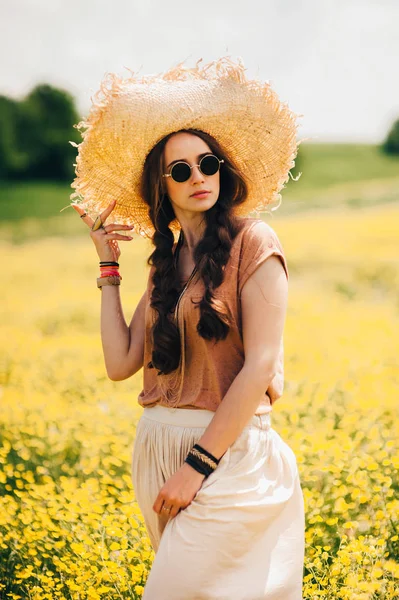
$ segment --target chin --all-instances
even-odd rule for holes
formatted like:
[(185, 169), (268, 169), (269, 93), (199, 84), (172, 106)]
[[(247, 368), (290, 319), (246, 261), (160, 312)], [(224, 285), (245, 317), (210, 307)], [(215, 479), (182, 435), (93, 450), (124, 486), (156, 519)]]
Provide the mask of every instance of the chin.
[(209, 197), (211, 198), (201, 199), (203, 200), (194, 198), (192, 200), (193, 202), (191, 206), (194, 211), (203, 212), (207, 211), (215, 205), (217, 201), (218, 200), (213, 197)]

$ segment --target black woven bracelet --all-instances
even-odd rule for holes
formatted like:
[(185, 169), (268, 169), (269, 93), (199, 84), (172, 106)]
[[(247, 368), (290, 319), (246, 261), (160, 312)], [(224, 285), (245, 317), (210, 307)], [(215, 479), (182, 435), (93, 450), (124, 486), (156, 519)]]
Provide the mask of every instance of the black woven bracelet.
[(196, 471), (206, 476), (207, 478), (213, 471), (213, 469), (195, 457), (191, 456), (193, 455), (188, 455), (185, 460), (189, 465), (193, 467)]
[(192, 446), (204, 454), (209, 458), (213, 460), (214, 460), (218, 465), (221, 459), (218, 459), (215, 457), (213, 455), (198, 444), (197, 443)]
[(115, 261), (100, 261), (100, 266), (119, 266), (119, 263)]
[(199, 465), (203, 466), (206, 470), (208, 475), (209, 474), (214, 471), (217, 467), (216, 463), (212, 460), (207, 457), (193, 447), (190, 451), (187, 456)]

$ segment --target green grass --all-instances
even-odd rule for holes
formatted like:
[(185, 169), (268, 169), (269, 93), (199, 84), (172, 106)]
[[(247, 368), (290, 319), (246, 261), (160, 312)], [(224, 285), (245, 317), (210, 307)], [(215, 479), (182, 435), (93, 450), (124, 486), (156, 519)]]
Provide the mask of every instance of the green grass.
[(1, 221), (19, 221), (26, 218), (41, 218), (56, 217), (74, 211), (72, 207), (60, 214), (60, 210), (70, 203), (69, 195), (74, 191), (68, 184), (49, 182), (28, 182), (6, 183), (3, 182), (0, 186)]
[(302, 172), (301, 178), (295, 182), (290, 179), (281, 193), (283, 201), (277, 212), (281, 216), (309, 210), (325, 208), (338, 208), (344, 206), (348, 206), (356, 209), (361, 207), (399, 201), (399, 156), (394, 157), (385, 155), (378, 146), (366, 144), (325, 144), (305, 143), (300, 146), (299, 161), (292, 175)]
[[(283, 202), (274, 215), (283, 216), (308, 210), (337, 207), (345, 205), (356, 209), (366, 206), (399, 201), (399, 157), (391, 157), (382, 153), (378, 146), (366, 144), (320, 144), (303, 142), (300, 147), (297, 167), (294, 171), (294, 177), (299, 170), (303, 174), (296, 183), (290, 179), (282, 191)], [(61, 184), (45, 182), (24, 182), (11, 184), (4, 183), (0, 184), (0, 234), (2, 238), (18, 242), (31, 238), (78, 235), (88, 232), (82, 225), (72, 207), (59, 212), (69, 204), (72, 190), (69, 184)]]
[(70, 203), (69, 195), (72, 191), (68, 184), (61, 184), (46, 182), (22, 182), (24, 183), (4, 184), (0, 185), (0, 207), (1, 211), (0, 230), (0, 237), (16, 243), (26, 240), (52, 236), (77, 235), (86, 231), (73, 208), (68, 206), (63, 212), (59, 212)]
[(383, 153), (378, 145), (364, 144), (320, 144), (303, 142), (300, 146), (299, 155), (300, 165), (299, 170), (303, 172), (299, 181), (293, 184), (296, 193), (308, 190), (321, 189), (333, 185), (378, 179), (399, 178), (399, 156), (389, 156)]

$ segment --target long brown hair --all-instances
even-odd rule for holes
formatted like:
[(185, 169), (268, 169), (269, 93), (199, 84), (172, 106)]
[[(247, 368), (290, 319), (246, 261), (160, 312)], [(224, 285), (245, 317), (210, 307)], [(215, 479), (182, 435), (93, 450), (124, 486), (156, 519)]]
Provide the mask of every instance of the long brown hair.
[[(146, 157), (141, 184), (141, 195), (149, 207), (149, 215), (155, 230), (151, 240), (155, 248), (146, 263), (156, 266), (152, 279), (153, 287), (150, 305), (158, 313), (151, 332), (153, 344), (152, 359), (147, 366), (158, 369), (159, 374), (168, 374), (178, 368), (181, 352), (180, 335), (177, 326), (168, 316), (174, 311), (181, 290), (173, 258), (174, 235), (169, 226), (176, 217), (171, 203), (164, 189), (162, 181), (164, 148), (169, 138), (177, 133), (177, 131), (166, 136), (154, 146)], [(216, 340), (225, 339), (228, 333), (230, 320), (227, 309), (223, 302), (214, 298), (214, 290), (222, 284), (224, 277), (224, 267), (228, 260), (232, 243), (242, 225), (233, 213), (233, 208), (246, 201), (248, 190), (244, 177), (237, 167), (212, 136), (200, 130), (190, 128), (180, 130), (197, 136), (206, 142), (214, 154), (224, 161), (220, 170), (220, 193), (217, 201), (205, 214), (206, 229), (203, 236), (196, 246), (194, 252), (194, 261), (205, 287), (205, 292), (199, 303), (200, 317), (197, 327), (198, 334), (208, 340)]]

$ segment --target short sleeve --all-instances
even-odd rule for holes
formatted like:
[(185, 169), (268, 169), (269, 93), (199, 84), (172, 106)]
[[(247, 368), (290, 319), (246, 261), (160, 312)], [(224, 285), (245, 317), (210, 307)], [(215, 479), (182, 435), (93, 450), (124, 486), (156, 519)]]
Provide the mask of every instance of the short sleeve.
[(240, 298), (244, 284), (253, 273), (266, 259), (272, 255), (279, 256), (285, 271), (288, 280), (289, 278), (288, 267), (283, 248), (279, 240), (277, 235), (271, 226), (262, 220), (257, 220), (246, 229), (242, 239), (241, 253), (238, 274), (238, 293)]

